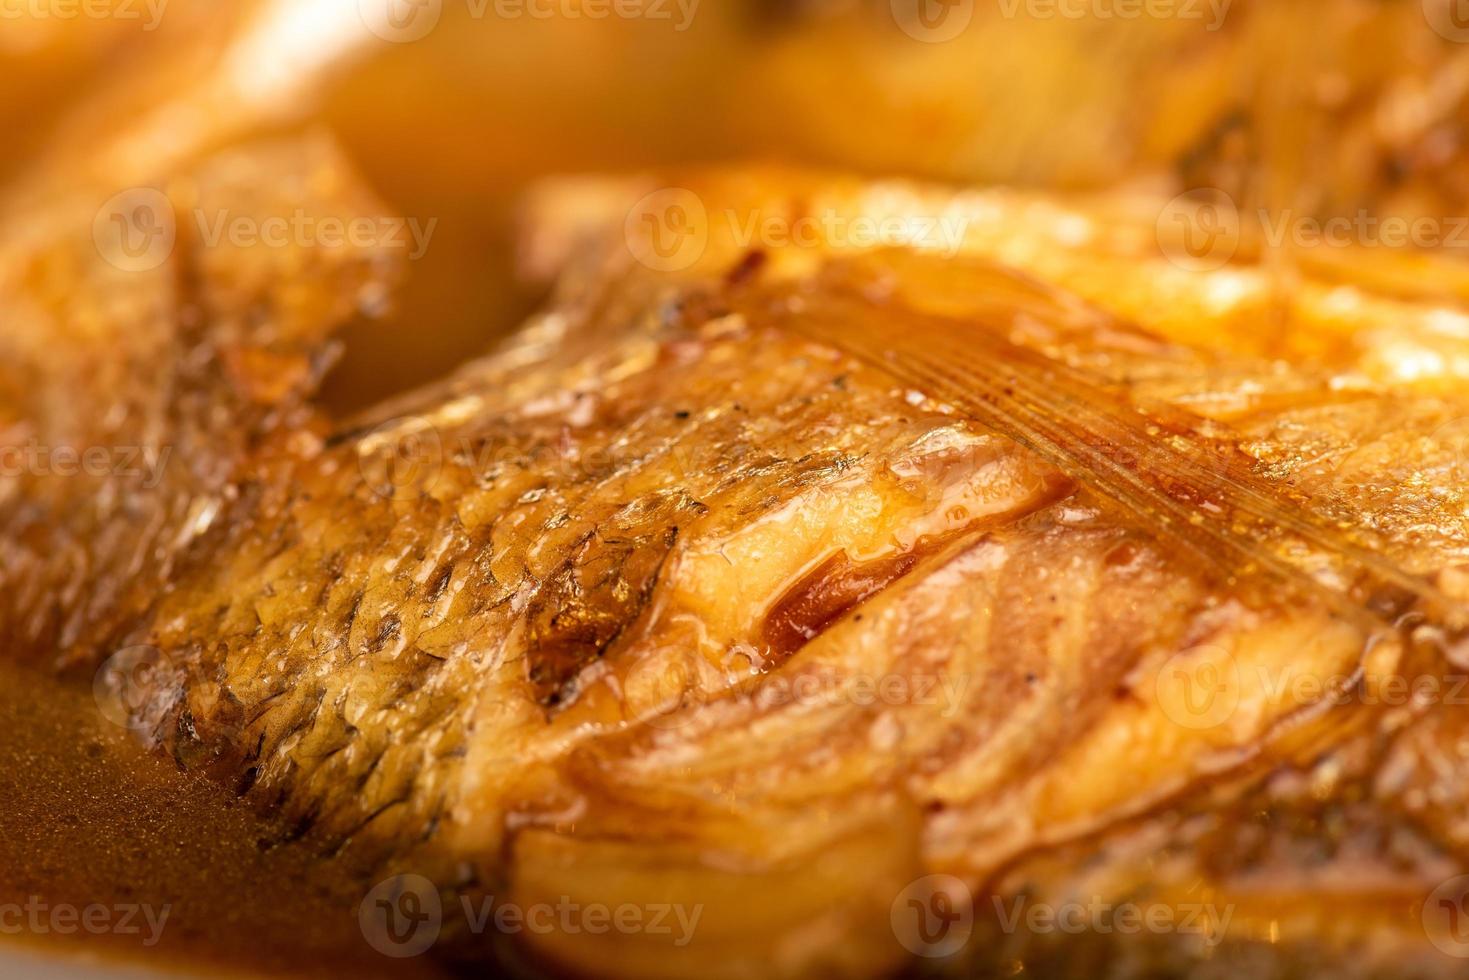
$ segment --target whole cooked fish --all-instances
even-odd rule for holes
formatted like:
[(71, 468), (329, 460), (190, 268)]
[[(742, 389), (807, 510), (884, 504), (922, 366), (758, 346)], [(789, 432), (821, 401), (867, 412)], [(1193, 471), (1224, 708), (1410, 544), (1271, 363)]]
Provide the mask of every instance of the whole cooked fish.
[[(533, 203), (527, 266), (562, 273), (550, 305), (492, 355), (348, 424), (331, 424), (308, 404), (333, 321), (378, 303), (392, 273), (374, 249), (223, 253), (185, 235), (153, 272), (118, 274), (74, 222), (11, 257), (4, 306), (30, 313), (2, 338), (7, 445), (137, 445), (169, 461), (152, 482), (109, 471), (81, 483), (44, 470), (3, 483), (0, 622), (29, 661), (95, 667), (106, 706), (183, 767), (207, 772), (359, 866), (390, 912), (439, 908), (442, 955), (607, 976), (875, 976), (926, 960), (958, 973), (1298, 970), (1455, 976), (1463, 947), (1446, 921), (1465, 862), (1463, 713), (1450, 693), (1465, 669), (1469, 562), (1469, 317), (1442, 293), (1463, 277), (1448, 263), (1425, 296), (1382, 255), (1376, 281), (1352, 276), (1353, 255), (1294, 255), (1288, 289), (1250, 242), (1212, 271), (1181, 260), (1150, 199), (1077, 201), (756, 170), (547, 187)], [(374, 208), (324, 146), (279, 146), (211, 160), (164, 188), (176, 212), (207, 196), (241, 213)], [(1203, 927), (1127, 935), (1036, 927), (1025, 912), (1095, 901), (1174, 913), (1201, 906)], [(494, 930), (457, 913), (485, 902), (519, 908), (634, 908), (643, 927)], [(260, 190), (254, 173), (300, 173)]]

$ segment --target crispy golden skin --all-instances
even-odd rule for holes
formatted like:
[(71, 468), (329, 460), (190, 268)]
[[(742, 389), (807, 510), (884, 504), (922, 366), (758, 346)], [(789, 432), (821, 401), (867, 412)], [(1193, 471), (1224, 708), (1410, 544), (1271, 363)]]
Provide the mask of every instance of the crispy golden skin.
[(113, 197), (116, 189), (78, 189), (47, 209), (11, 217), (0, 245), (0, 298), (7, 322), (0, 338), (0, 446), (5, 470), (0, 487), (0, 521), (5, 541), (0, 619), (9, 655), (40, 662), (109, 646), (154, 599), (241, 486), (241, 462), (274, 438), (278, 453), (309, 433), (313, 414), (303, 403), (336, 353), (330, 333), (348, 318), (382, 303), (393, 278), (391, 255), (374, 247), (311, 248), (301, 239), (266, 248), (226, 232), (224, 222), (319, 221), (380, 213), (381, 207), (347, 173), (335, 150), (318, 140), (251, 147), (218, 156), (192, 170)]
[[(536, 902), (673, 903), (700, 911), (692, 942), (646, 933), (526, 934), (532, 955), (573, 972), (635, 976), (873, 975), (909, 959), (891, 924), (893, 902), (923, 874), (954, 874), (976, 896), (1093, 885), (1169, 903), (1172, 888), (1226, 894), (1241, 881), (1298, 881), (1311, 860), (1294, 829), (1254, 817), (1340, 803), (1352, 818), (1303, 836), (1381, 870), (1382, 888), (1420, 903), (1460, 858), (1452, 708), (1332, 696), (1406, 675), (1450, 676), (1465, 578), (1463, 340), (1453, 310), (1361, 290), (1349, 306), (1309, 276), (1268, 330), (1255, 318), (1279, 299), (1259, 270), (1241, 262), (1211, 274), (1176, 268), (1126, 209), (759, 172), (689, 179), (710, 220), (686, 262), (649, 249), (641, 221), (542, 226), (535, 258), (575, 256), (551, 306), (499, 352), (336, 432), (280, 406), (299, 404), (311, 347), (372, 281), (371, 254), (300, 255), (254, 279), (249, 257), (177, 251), (164, 270), (217, 269), (225, 278), (201, 330), (219, 353), (190, 361), (183, 317), (163, 317), (152, 351), (212, 367), (194, 409), (134, 374), (94, 388), (97, 418), (134, 391), (155, 399), (157, 436), (215, 481), (94, 492), (44, 478), (13, 484), (6, 507), (17, 562), (7, 592), (37, 580), (50, 603), (29, 655), (55, 645), (69, 663), (147, 647), (156, 670), (127, 700), (136, 728), (183, 766), (205, 770), (371, 868), (423, 873), (445, 892)], [(1374, 566), (1327, 553), (1369, 539), (1322, 531), (1297, 548), (1285, 522), (1236, 533), (1280, 574), (1206, 560), (1154, 513), (1049, 449), (1029, 441), (1024, 389), (996, 395), (988, 422), (901, 379), (842, 335), (886, 337), (899, 353), (918, 323), (960, 339), (948, 370), (966, 378), (962, 347), (1036, 354), (1058, 397), (1111, 406), (1121, 433), (1158, 439), (1126, 460), (1150, 500), (1165, 442), (1227, 448), (1230, 491), (1369, 531)], [(833, 236), (753, 249), (736, 233), (748, 218), (822, 216), (963, 218), (952, 250), (856, 247)], [(63, 425), (48, 401), (101, 359), (84, 343), (12, 403), (19, 424)], [(1309, 881), (1262, 920), (1312, 955), (1331, 946), (1312, 914), (1325, 892)], [(1387, 947), (1443, 968), (1415, 921), (1380, 906), (1363, 914)], [(301, 326), (254, 335), (257, 284), (289, 279), (310, 268), (278, 322)], [(1013, 934), (966, 948), (982, 969), (1030, 954)], [(62, 585), (81, 574), (87, 596), (119, 594), (98, 620)], [(35, 534), (79, 542), (83, 567), (30, 544)], [(244, 411), (222, 451), (195, 426)], [(1400, 373), (1402, 343), (1437, 355), (1436, 370)], [(647, 187), (599, 189), (619, 218)], [(1221, 676), (1223, 702), (1191, 700), (1191, 683)], [(1140, 847), (1175, 861), (1139, 884)], [(482, 936), (449, 947), (470, 958), (492, 955)], [(1201, 527), (1220, 523), (1207, 498), (1194, 501)], [(147, 556), (141, 572), (120, 563), (126, 544)], [(166, 534), (125, 514), (163, 512)], [(66, 438), (110, 438), (75, 421)], [(1176, 429), (1126, 429), (1147, 417)], [(1396, 591), (1366, 573), (1386, 567)]]

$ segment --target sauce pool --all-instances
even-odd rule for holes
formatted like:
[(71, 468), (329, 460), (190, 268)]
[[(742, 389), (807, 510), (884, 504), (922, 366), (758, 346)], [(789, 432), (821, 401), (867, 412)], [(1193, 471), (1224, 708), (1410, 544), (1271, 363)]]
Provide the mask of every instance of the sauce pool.
[(0, 882), (0, 965), (12, 954), (55, 956), (210, 975), (447, 977), (428, 957), (391, 961), (371, 949), (359, 928), (357, 910), (365, 891), (363, 883), (303, 842), (281, 843), (282, 832), (220, 788), (145, 751), (126, 730), (106, 720), (87, 686), (0, 664)]

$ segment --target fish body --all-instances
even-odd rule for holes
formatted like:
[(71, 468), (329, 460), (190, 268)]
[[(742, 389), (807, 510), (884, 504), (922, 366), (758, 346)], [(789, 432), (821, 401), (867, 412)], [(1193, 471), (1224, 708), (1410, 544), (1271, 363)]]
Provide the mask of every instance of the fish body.
[[(214, 291), (197, 321), (164, 308), (154, 349), (205, 372), (190, 412), (139, 373), (95, 389), (97, 419), (139, 391), (159, 406), (151, 431), (190, 461), (188, 480), (60, 495), (51, 476), (13, 484), (5, 506), (11, 595), (34, 581), (50, 605), (13, 604), (8, 624), (38, 623), (22, 656), (103, 667), (99, 683), (148, 745), (221, 781), (398, 891), (426, 881), (444, 908), (638, 908), (649, 928), (523, 930), (513, 946), (540, 965), (581, 975), (876, 976), (942, 950), (956, 971), (1081, 954), (1044, 929), (1016, 927), (1014, 900), (1064, 905), (1083, 893), (1176, 911), (1201, 890), (1234, 911), (1128, 948), (1189, 961), (1228, 941), (1241, 957), (1265, 934), (1306, 963), (1337, 948), (1318, 911), (1338, 894), (1317, 868), (1365, 869), (1360, 918), (1381, 949), (1448, 975), (1455, 963), (1426, 926), (1435, 889), (1463, 866), (1457, 720), (1447, 694), (1459, 668), (1469, 578), (1464, 337), (1441, 302), (1362, 289), (1352, 305), (1310, 275), (1281, 308), (1265, 272), (1245, 261), (1208, 273), (1171, 262), (1166, 241), (1120, 206), (756, 170), (686, 177), (676, 229), (656, 183), (577, 188), (577, 221), (559, 222), (554, 190), (527, 246), (531, 266), (563, 270), (549, 306), (500, 348), (443, 381), (342, 424), (310, 407), (310, 369), (332, 322), (388, 276), (371, 254), (333, 253), (332, 275), (300, 284), (300, 331), (252, 334), (254, 292)], [(46, 400), (97, 354), (81, 341), (11, 411), (22, 424), (62, 424)], [(506, 955), (470, 917), (446, 914), (444, 954), (474, 960)], [(965, 908), (974, 938), (956, 943), (905, 915)], [(177, 277), (232, 261), (185, 242), (162, 267)], [(99, 614), (59, 584), (70, 574), (110, 601)], [(1403, 376), (1400, 345), (1434, 354), (1436, 369)], [(1439, 697), (1383, 695), (1397, 680), (1441, 682)], [(30, 543), (37, 534), (76, 540), (82, 564)], [(199, 419), (216, 419), (233, 442), (196, 438)], [(813, 237), (769, 235), (816, 215)], [(887, 232), (859, 241), (846, 233), (862, 222)], [(651, 929), (655, 907), (683, 928)], [(918, 229), (956, 229), (937, 243)]]

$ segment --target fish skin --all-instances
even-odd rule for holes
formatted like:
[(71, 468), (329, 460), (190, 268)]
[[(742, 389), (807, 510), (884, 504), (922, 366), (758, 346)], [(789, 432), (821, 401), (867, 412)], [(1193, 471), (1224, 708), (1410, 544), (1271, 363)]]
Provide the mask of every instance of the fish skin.
[[(700, 907), (700, 927), (687, 947), (656, 935), (527, 935), (530, 954), (571, 972), (648, 976), (871, 975), (907, 959), (889, 924), (890, 907), (911, 880), (935, 871), (959, 876), (976, 893), (1046, 855), (1112, 853), (1139, 825), (1165, 826), (1218, 792), (1243, 809), (1272, 773), (1315, 766), (1384, 735), (1387, 713), (1267, 685), (1283, 664), (1311, 678), (1388, 677), (1421, 659), (1444, 672), (1443, 654), (1387, 631), (1378, 638), (1309, 597), (1290, 603), (1251, 581), (1224, 584), (1157, 533), (1016, 444), (842, 352), (740, 311), (741, 290), (814, 282), (840, 248), (773, 250), (751, 284), (725, 279), (745, 258), (732, 242), (713, 240), (694, 267), (671, 275), (640, 270), (617, 243), (572, 266), (552, 306), (499, 352), (293, 453), (267, 442), (240, 462), (214, 530), (122, 641), (156, 648), (164, 666), (135, 707), (135, 726), (184, 767), (205, 771), (371, 869), (422, 872), (447, 893), (499, 893), (520, 902), (672, 902)], [(1256, 355), (1133, 326), (1062, 293), (995, 299), (950, 266), (878, 254), (907, 302), (960, 315), (975, 304), (1009, 306), (1079, 330), (1036, 342), (1055, 356), (1087, 356), (1098, 383), (1180, 407), (1211, 406), (1214, 421), (1292, 491), (1374, 522), (1414, 572), (1451, 581), (1467, 540), (1453, 501), (1435, 497), (1456, 463), (1428, 428), (1461, 408), (1432, 385), (1334, 393), (1318, 371), (1287, 372)], [(1234, 708), (1220, 719), (1184, 717), (1159, 680), (1213, 659), (1239, 671)], [(1422, 810), (1390, 817), (1421, 840), (1425, 868), (1459, 860), (1456, 843)], [(1425, 761), (1444, 753), (1433, 709), (1392, 722)], [(1389, 419), (1408, 417), (1419, 485), (1388, 500), (1380, 486), (1410, 462)], [(762, 617), (776, 607), (806, 624), (799, 648), (773, 647)], [(756, 185), (785, 208), (810, 208), (812, 183)], [(489, 956), (483, 936), (455, 935), (445, 949), (470, 958)], [(826, 193), (864, 214), (874, 203), (846, 182)], [(1141, 308), (1149, 269), (1119, 283)], [(1408, 788), (1434, 778), (1408, 764)], [(1290, 868), (1290, 858), (1245, 867)]]

